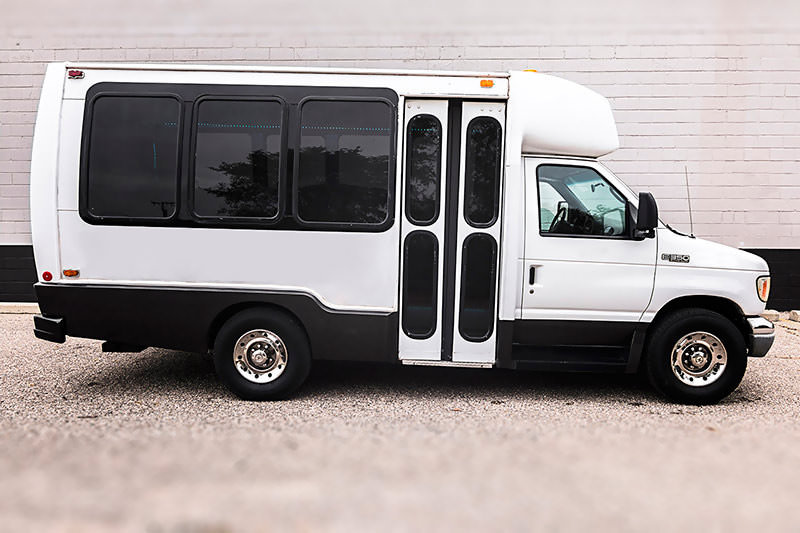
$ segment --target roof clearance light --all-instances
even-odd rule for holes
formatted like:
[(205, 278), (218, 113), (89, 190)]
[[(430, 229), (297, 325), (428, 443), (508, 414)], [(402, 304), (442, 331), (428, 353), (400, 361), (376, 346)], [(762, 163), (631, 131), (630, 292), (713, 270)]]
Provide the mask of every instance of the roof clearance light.
[(79, 70), (69, 70), (68, 73), (68, 78), (71, 79), (83, 79), (85, 75), (83, 71)]
[(483, 88), (492, 88), (494, 85), (494, 81), (490, 79), (484, 79), (480, 81), (480, 86)]
[(525, 69), (524, 72), (539, 72), (535, 69)]

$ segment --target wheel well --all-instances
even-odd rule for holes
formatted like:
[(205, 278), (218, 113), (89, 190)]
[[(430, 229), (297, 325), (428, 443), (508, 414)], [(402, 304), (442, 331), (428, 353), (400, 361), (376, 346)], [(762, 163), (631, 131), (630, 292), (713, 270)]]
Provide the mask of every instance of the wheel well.
[(687, 296), (674, 299), (669, 302), (660, 309), (652, 320), (651, 324), (655, 324), (665, 316), (673, 312), (681, 309), (698, 308), (714, 311), (728, 318), (738, 328), (747, 344), (749, 332), (744, 314), (739, 306), (734, 302), (725, 298), (710, 296)]
[(240, 312), (248, 309), (261, 308), (265, 310), (286, 314), (298, 322), (306, 336), (307, 340), (309, 339), (308, 334), (302, 321), (297, 315), (286, 308), (278, 305), (259, 302), (241, 302), (223, 309), (214, 319), (209, 326), (207, 336), (207, 346), (209, 351), (212, 351), (217, 334), (224, 323), (233, 316)]

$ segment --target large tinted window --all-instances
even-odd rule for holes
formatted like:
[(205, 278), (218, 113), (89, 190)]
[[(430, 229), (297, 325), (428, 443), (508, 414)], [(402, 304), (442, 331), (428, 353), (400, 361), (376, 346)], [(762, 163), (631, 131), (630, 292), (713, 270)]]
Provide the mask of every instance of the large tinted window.
[(595, 170), (587, 167), (563, 165), (540, 165), (537, 170), (539, 195), (540, 231), (543, 235), (584, 235), (616, 237), (628, 235), (627, 201), (618, 191)]
[(391, 106), (381, 101), (309, 100), (301, 106), (299, 158), (295, 180), (297, 195), (297, 217), (305, 222), (379, 225), (389, 220), (391, 180), (391, 144), (393, 115)]
[(407, 157), (406, 216), (413, 222), (419, 225), (434, 223), (438, 215), (441, 170), (442, 132), (440, 121), (432, 115), (419, 115), (410, 120), (407, 127)]
[(204, 100), (199, 104), (197, 112), (194, 184), (194, 213), (202, 217), (241, 217), (276, 218), (279, 213), (280, 155), (281, 147), (282, 105), (276, 101), (240, 100)]
[(465, 218), (470, 225), (478, 227), (492, 226), (498, 215), (501, 168), (502, 132), (499, 122), (492, 117), (478, 117), (468, 123), (466, 135), (465, 188)]
[(175, 213), (176, 201), (180, 105), (177, 99), (167, 97), (102, 96), (93, 101), (91, 118), (86, 187), (86, 205), (89, 215), (97, 217), (148, 218), (169, 218)]

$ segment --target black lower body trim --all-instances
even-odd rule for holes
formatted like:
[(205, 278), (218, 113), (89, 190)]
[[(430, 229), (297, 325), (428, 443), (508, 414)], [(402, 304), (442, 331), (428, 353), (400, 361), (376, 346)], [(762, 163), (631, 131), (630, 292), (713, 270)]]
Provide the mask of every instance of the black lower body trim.
[(602, 371), (633, 372), (637, 370), (643, 348), (647, 324), (634, 322), (582, 321), (558, 320), (516, 320), (498, 322), (497, 357), (497, 366), (506, 368), (569, 371)]
[(215, 289), (88, 285), (61, 285), (40, 283), (35, 286), (40, 307), (44, 315), (63, 318), (63, 333), (70, 336), (98, 339), (120, 344), (159, 347), (205, 353), (213, 344), (214, 335), (225, 320), (240, 310), (254, 306), (273, 306), (296, 316), (306, 329), (315, 359), (366, 361), (397, 361), (398, 332), (397, 313), (368, 313), (330, 310), (310, 295), (301, 293)]

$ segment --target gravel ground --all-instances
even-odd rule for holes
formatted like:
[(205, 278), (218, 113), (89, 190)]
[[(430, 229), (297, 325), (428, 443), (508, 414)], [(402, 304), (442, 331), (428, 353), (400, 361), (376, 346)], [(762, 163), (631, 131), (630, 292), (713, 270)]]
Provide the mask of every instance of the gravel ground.
[(137, 354), (102, 354), (99, 342), (73, 339), (61, 346), (34, 339), (31, 316), (0, 314), (0, 529), (7, 531), (81, 531), (114, 530), (160, 532), (413, 530), (619, 530), (708, 531), (797, 530), (800, 520), (800, 407), (800, 323), (781, 321), (776, 345), (766, 359), (750, 359), (745, 381), (731, 397), (715, 407), (689, 407), (665, 403), (632, 377), (319, 363), (299, 395), (293, 401), (257, 404), (235, 400), (216, 380), (208, 356), (152, 349)]

